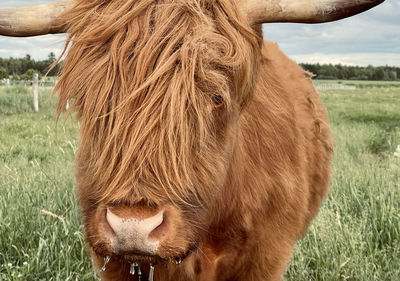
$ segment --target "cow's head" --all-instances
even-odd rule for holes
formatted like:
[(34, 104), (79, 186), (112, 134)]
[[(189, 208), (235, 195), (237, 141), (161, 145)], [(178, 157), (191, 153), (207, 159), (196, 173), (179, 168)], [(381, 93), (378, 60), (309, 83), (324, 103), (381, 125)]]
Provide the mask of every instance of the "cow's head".
[(214, 203), (225, 181), (236, 136), (239, 112), (249, 98), (254, 82), (257, 54), (260, 48), (256, 37), (237, 8), (228, 1), (207, 0), (203, 1), (173, 0), (158, 1), (140, 0), (89, 1), (81, 0), (66, 14), (70, 47), (64, 63), (63, 72), (57, 87), (60, 91), (60, 109), (65, 108), (66, 100), (71, 100), (71, 110), (76, 111), (81, 121), (81, 135), (77, 161), (78, 192), (85, 220), (88, 241), (97, 253), (103, 255), (127, 255), (135, 259), (155, 255), (165, 259), (182, 257), (200, 241)]
[[(257, 73), (258, 64), (261, 59), (260, 50), (259, 24), (266, 22), (325, 22), (349, 16), (372, 7), (383, 0), (334, 1), (196, 0), (92, 0), (77, 0), (72, 3), (65, 1), (28, 10), (12, 10), (0, 11), (0, 34), (15, 36), (37, 35), (47, 33), (68, 32), (68, 54), (65, 59), (61, 78), (56, 88), (59, 92), (59, 113), (69, 100), (81, 123), (80, 143), (77, 160), (78, 193), (84, 216), (87, 238), (94, 251), (100, 256), (117, 255), (127, 259), (152, 261), (182, 258), (195, 248), (207, 231), (209, 221), (227, 178), (238, 132), (240, 113), (251, 97)], [(24, 20), (35, 23), (28, 25)]]

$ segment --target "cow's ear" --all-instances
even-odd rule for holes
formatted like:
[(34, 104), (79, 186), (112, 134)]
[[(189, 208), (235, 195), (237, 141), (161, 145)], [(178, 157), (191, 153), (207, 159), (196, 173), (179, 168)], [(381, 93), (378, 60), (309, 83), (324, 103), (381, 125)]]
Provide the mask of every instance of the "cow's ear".
[(0, 9), (0, 35), (19, 37), (33, 36), (49, 34), (61, 33), (65, 32), (66, 26), (64, 19), (62, 17), (63, 13), (72, 7), (74, 1), (68, 0), (36, 6), (8, 9)]
[(338, 20), (358, 14), (372, 8), (377, 5), (381, 4), (385, 0), (282, 0), (278, 1), (254, 0), (242, 0), (241, 8), (251, 24), (257, 24), (277, 22), (313, 23), (320, 23), (334, 21)]

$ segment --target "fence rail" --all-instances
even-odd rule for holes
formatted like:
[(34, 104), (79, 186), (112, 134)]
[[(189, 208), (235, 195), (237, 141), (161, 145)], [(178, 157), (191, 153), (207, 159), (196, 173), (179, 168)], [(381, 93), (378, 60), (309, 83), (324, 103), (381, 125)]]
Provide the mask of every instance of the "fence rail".
[(38, 94), (39, 86), (39, 82), (38, 84), (39, 79), (38, 74), (34, 74), (32, 83), (33, 97), (33, 103), (34, 109), (37, 113), (39, 110), (39, 92)]
[(39, 87), (43, 88), (46, 87), (54, 87), (58, 81), (58, 79), (57, 78), (53, 79), (39, 80), (39, 78), (38, 74), (34, 74), (33, 79), (31, 80), (18, 80), (4, 79), (0, 80), (0, 86), (4, 87), (9, 88), (13, 86), (21, 86), (32, 89), (32, 100), (33, 108), (37, 113), (39, 110)]
[[(20, 80), (2, 79), (4, 80), (0, 80), (0, 86), (4, 86), (8, 87), (13, 86), (24, 86), (28, 87), (32, 86), (33, 82), (33, 80)], [(57, 82), (57, 80), (55, 79), (53, 80), (39, 80), (39, 86), (50, 87), (54, 87)]]
[(314, 84), (315, 88), (318, 90), (355, 90), (356, 88), (356, 86), (353, 86), (336, 83), (332, 83), (330, 84)]

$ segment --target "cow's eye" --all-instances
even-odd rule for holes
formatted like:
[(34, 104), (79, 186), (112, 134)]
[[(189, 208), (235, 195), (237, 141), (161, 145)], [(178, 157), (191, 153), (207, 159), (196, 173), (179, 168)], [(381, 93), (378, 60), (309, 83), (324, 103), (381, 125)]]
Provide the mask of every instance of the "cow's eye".
[(219, 106), (223, 104), (224, 102), (224, 100), (222, 96), (218, 94), (214, 94), (212, 97), (212, 100), (215, 105)]

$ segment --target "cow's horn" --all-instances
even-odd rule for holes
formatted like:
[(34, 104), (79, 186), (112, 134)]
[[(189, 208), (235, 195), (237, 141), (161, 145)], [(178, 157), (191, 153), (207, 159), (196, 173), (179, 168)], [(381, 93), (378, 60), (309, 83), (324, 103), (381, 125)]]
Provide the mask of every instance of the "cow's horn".
[(244, 0), (242, 6), (243, 11), (246, 15), (250, 23), (255, 24), (278, 22), (314, 23), (320, 23), (333, 21), (352, 16), (365, 11), (385, 1), (383, 0)]
[(19, 37), (49, 34), (62, 33), (65, 31), (65, 24), (61, 17), (64, 11), (65, 11), (71, 7), (73, 1), (69, 0), (65, 0), (63, 1), (36, 6), (8, 9), (0, 9), (0, 35)]

